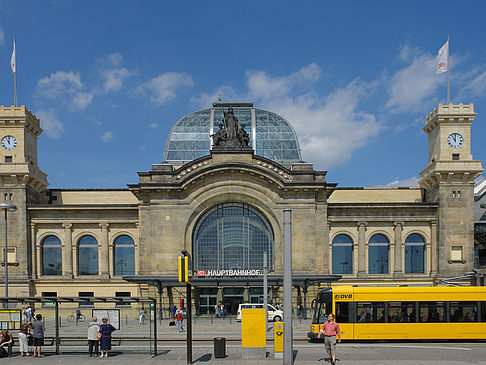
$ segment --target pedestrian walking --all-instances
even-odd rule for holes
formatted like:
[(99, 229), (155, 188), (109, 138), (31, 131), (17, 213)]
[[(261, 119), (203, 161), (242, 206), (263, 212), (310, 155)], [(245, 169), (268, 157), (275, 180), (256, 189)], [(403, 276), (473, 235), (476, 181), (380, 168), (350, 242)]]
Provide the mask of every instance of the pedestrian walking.
[(104, 357), (107, 358), (109, 350), (111, 350), (111, 334), (117, 329), (110, 324), (108, 324), (108, 319), (103, 317), (102, 322), (102, 323), (99, 327), (99, 331), (100, 347), (101, 353), (100, 357)]
[(36, 319), (32, 324), (33, 337), (34, 337), (33, 341), (34, 349), (34, 357), (44, 357), (44, 355), (41, 355), (41, 348), (44, 344), (44, 335), (45, 329), (44, 325), (42, 321), (42, 315), (37, 313), (36, 318)]
[(139, 311), (139, 325), (144, 325), (145, 313), (145, 311), (142, 307)]
[(177, 309), (175, 317), (177, 325), (178, 332), (180, 333), (184, 331), (182, 325), (183, 318), (183, 314), (181, 308), (180, 308), (178, 309)]
[(225, 319), (226, 315), (226, 306), (222, 303), (221, 302), (220, 309), (220, 315), (222, 319)]
[(90, 357), (94, 356), (97, 357), (98, 355), (99, 341), (98, 337), (99, 331), (99, 327), (100, 329), (98, 322), (97, 317), (92, 317), (92, 319), (88, 324), (88, 334), (87, 334), (89, 350), (89, 355)]
[(297, 315), (298, 319), (301, 319), (302, 317), (302, 312), (303, 308), (301, 303), (299, 302), (297, 305)]
[(12, 357), (12, 353), (13, 339), (12, 335), (7, 330), (3, 330), (1, 335), (0, 342), (0, 350), (1, 352), (0, 357)]
[(31, 327), (32, 323), (28, 321), (28, 323), (23, 324), (18, 334), (19, 342), (19, 347), (20, 355), (23, 356), (29, 356), (29, 338), (31, 335)]
[(318, 339), (323, 333), (325, 337), (325, 348), (330, 357), (329, 361), (331, 365), (335, 365), (336, 339), (336, 335), (338, 338), (338, 342), (341, 343), (341, 338), (339, 325), (334, 321), (334, 314), (328, 314), (328, 321), (323, 324), (317, 337)]

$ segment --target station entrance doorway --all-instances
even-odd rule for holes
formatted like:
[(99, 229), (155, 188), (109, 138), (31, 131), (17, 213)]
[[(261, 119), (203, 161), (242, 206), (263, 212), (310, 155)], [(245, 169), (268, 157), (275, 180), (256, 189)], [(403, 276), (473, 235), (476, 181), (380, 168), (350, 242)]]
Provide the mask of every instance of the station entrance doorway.
[(238, 308), (239, 304), (244, 302), (244, 288), (240, 288), (236, 287), (237, 288), (223, 288), (223, 298), (222, 303), (224, 304), (226, 311), (228, 315), (236, 315)]

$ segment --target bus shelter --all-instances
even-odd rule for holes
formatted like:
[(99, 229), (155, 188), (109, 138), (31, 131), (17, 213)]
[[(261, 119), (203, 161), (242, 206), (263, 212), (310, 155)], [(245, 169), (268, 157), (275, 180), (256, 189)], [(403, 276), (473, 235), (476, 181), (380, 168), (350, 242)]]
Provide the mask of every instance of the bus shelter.
[(0, 327), (15, 333), (24, 323), (33, 320), (27, 316), (33, 307), (34, 316), (41, 313), (46, 328), (45, 337), (45, 348), (53, 347), (56, 354), (79, 351), (80, 346), (86, 346), (87, 332), (87, 326), (92, 317), (96, 317), (99, 324), (104, 317), (118, 330), (114, 332), (112, 339), (112, 347), (114, 352), (121, 351), (125, 352), (146, 350), (153, 356), (157, 356), (157, 305), (155, 299), (147, 297), (44, 297), (0, 297), (0, 304), (4, 309), (0, 309)]

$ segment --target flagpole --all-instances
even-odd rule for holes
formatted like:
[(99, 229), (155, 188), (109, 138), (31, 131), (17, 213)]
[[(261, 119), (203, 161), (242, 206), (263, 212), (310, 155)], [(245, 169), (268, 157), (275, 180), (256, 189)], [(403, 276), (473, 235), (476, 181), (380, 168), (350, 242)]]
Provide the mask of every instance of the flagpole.
[(448, 42), (447, 40), (448, 45), (447, 50), (447, 57), (448, 81), (447, 96), (448, 106), (450, 103), (450, 68), (451, 68), (449, 60), (450, 47), (449, 36), (448, 37)]
[(13, 73), (14, 79), (14, 107), (17, 107), (17, 96), (16, 77), (16, 56), (15, 37), (13, 40), (13, 51), (11, 61), (11, 65)]
[(17, 95), (16, 78), (16, 72), (14, 72), (14, 106), (17, 107)]

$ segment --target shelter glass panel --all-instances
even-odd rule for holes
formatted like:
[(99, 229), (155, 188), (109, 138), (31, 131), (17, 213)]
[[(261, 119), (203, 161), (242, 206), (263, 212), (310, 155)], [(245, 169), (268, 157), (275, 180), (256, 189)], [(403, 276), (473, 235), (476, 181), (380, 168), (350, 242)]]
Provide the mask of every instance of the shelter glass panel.
[(264, 216), (249, 205), (236, 203), (226, 203), (214, 207), (203, 216), (196, 225), (193, 242), (194, 270), (263, 270), (263, 253), (267, 252), (269, 270), (273, 270), (274, 252), (274, 238), (272, 228)]

